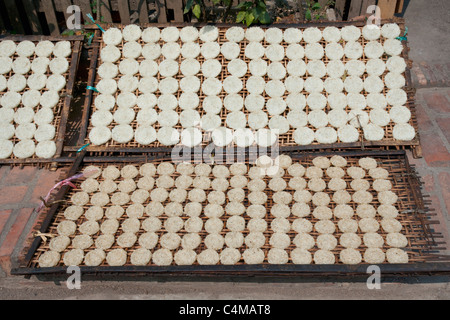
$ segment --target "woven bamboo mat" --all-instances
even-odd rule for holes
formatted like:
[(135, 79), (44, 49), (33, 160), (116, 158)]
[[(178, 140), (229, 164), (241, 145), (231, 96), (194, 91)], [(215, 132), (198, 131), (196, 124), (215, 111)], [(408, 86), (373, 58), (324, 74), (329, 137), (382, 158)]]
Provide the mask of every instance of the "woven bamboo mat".
[[(336, 149), (373, 147), (388, 149), (392, 148), (401, 149), (420, 146), (418, 133), (412, 141), (401, 141), (393, 138), (393, 130), (394, 124), (392, 120), (387, 126), (383, 127), (385, 134), (383, 139), (379, 141), (369, 141), (365, 139), (362, 129), (358, 128), (360, 136), (358, 141), (353, 143), (344, 143), (339, 140), (333, 144), (321, 144), (316, 141), (309, 145), (299, 146), (294, 140), (293, 134), (295, 129), (291, 127), (287, 133), (278, 136), (278, 144), (281, 149), (288, 149), (311, 150), (331, 148)], [(111, 139), (106, 144), (99, 146), (90, 146), (87, 151), (113, 151), (117, 152), (143, 148), (148, 151), (154, 148), (168, 148), (156, 141), (147, 146), (140, 145), (133, 138), (130, 142), (123, 144), (118, 143)], [(410, 85), (409, 69), (411, 62), (408, 58), (408, 48), (407, 43), (403, 42), (404, 49), (401, 55), (405, 60), (408, 66), (404, 75), (406, 79), (406, 84), (404, 88), (408, 98), (406, 106), (411, 110), (411, 118), (409, 123), (418, 132), (417, 122), (414, 103), (414, 91)], [(227, 68), (229, 61), (220, 53), (216, 59), (222, 64), (222, 71), (217, 78), (222, 82), (230, 75)], [(248, 64), (251, 60), (243, 54), (249, 41), (245, 39), (239, 43), (241, 50), (239, 58)], [(220, 45), (226, 42), (225, 33), (229, 27), (219, 26), (219, 37), (217, 41)], [(245, 98), (248, 94), (244, 84), (251, 75), (250, 70), (241, 79), (244, 85), (242, 89), (238, 94)], [(205, 96), (201, 89), (198, 93), (200, 100), (197, 110), (202, 117), (205, 113), (202, 106)], [(211, 133), (203, 131), (203, 142), (200, 146), (204, 147), (211, 143)], [(226, 118), (229, 111), (223, 107), (219, 115), (221, 119), (221, 126), (226, 126)], [(96, 37), (94, 41), (99, 44), (100, 50), (105, 46), (101, 37)], [(369, 42), (361, 36), (358, 41), (364, 47)], [(223, 100), (227, 95), (223, 88), (218, 96)], [(359, 60), (365, 63), (369, 60), (364, 53)], [(308, 24), (308, 26), (316, 26), (322, 30), (326, 27), (320, 24)], [(135, 131), (138, 125), (135, 119), (130, 125)], [(396, 21), (403, 32), (405, 24), (401, 21)], [(283, 30), (289, 27), (289, 25), (273, 25)], [(201, 72), (197, 74), (202, 84), (205, 79)], [(180, 71), (174, 78), (180, 81), (183, 77)], [(289, 60), (286, 56), (281, 62), (286, 67)], [(325, 54), (322, 60), (326, 66), (329, 61)], [(158, 131), (161, 125), (157, 122), (152, 126)], [(178, 100), (182, 93), (181, 88), (175, 94)], [(200, 54), (196, 59), (201, 63), (205, 60)], [(270, 97), (264, 92), (262, 92), (266, 103)], [(89, 134), (93, 127), (89, 121), (87, 132)], [(386, 62), (388, 57), (385, 53), (380, 59)], [(385, 86), (382, 92), (383, 96), (387, 94), (388, 88)], [(248, 119), (249, 111), (244, 108), (242, 110)], [(181, 55), (176, 59), (180, 64), (184, 59)], [(345, 56), (340, 60), (345, 64), (349, 59)], [(113, 121), (109, 126), (110, 129), (114, 128), (117, 124)], [(327, 114), (331, 109), (328, 104), (324, 110)], [(319, 43), (325, 48), (326, 42), (322, 39)], [(155, 62), (159, 63), (164, 59), (161, 55)], [(268, 114), (265, 105), (263, 111), (267, 113), (269, 120), (273, 117)], [(282, 41), (281, 44), (285, 49), (289, 44)], [(263, 39), (262, 44), (266, 48), (269, 44)], [(287, 117), (288, 107), (281, 115)], [(305, 47), (306, 43), (302, 38), (300, 45)], [(308, 104), (304, 111), (308, 114), (310, 110)], [(181, 126), (178, 122), (175, 128), (181, 131)], [(96, 111), (95, 104), (92, 104), (92, 113)], [(175, 111), (179, 113), (183, 110), (178, 106)], [(308, 97), (308, 93), (303, 89), (301, 93)], [(265, 56), (261, 58), (270, 64), (269, 60)], [(163, 79), (158, 73), (155, 77), (159, 80)], [(101, 79), (96, 75), (95, 85)], [(141, 39), (137, 41), (142, 45), (146, 44)], [(307, 72), (303, 77), (304, 81), (309, 76)], [(118, 109), (117, 104), (111, 112), (113, 113)], [(367, 73), (363, 73), (362, 80), (367, 77)], [(266, 82), (270, 80), (266, 74), (264, 78)], [(136, 105), (134, 109), (136, 113), (140, 110)], [(87, 134), (85, 144), (90, 142)], [(385, 71), (381, 78), (384, 84)], [(158, 89), (155, 94), (158, 98), (160, 94)], [(98, 93), (93, 93), (93, 101), (98, 94)], [(117, 47), (122, 51), (123, 43)], [(138, 97), (140, 93), (138, 89), (135, 93)], [(287, 91), (282, 99), (287, 99)], [(388, 105), (386, 111), (390, 110), (392, 106)], [(317, 130), (308, 123), (310, 129)], [(362, 90), (362, 94), (366, 97), (367, 93)], [(384, 43), (382, 36), (378, 41)], [(328, 97), (325, 90), (321, 93)], [(120, 73), (114, 80), (120, 79)], [(165, 43), (160, 39), (160, 46)], [(141, 62), (143, 57), (136, 59)], [(114, 26), (123, 29), (121, 25)], [(303, 60), (308, 63), (306, 56)], [(177, 42), (182, 45), (181, 39)], [(303, 31), (304, 27), (298, 26)], [(196, 41), (201, 45), (201, 40)], [(345, 111), (350, 111), (348, 106)], [(326, 75), (323, 80), (329, 77)], [(120, 63), (121, 59), (115, 63)], [(367, 106), (366, 111), (370, 110)], [(140, 78), (139, 74), (135, 75)]]
[[(65, 135), (67, 121), (69, 114), (72, 95), (78, 65), (81, 54), (81, 44), (83, 37), (76, 36), (70, 37), (30, 36), (7, 36), (0, 38), (0, 40), (13, 40), (16, 44), (26, 40), (33, 42), (35, 45), (42, 41), (48, 40), (55, 44), (60, 41), (70, 41), (72, 52), (70, 56), (66, 58), (69, 64), (69, 68), (63, 75), (66, 81), (66, 85), (59, 93), (60, 97), (59, 101), (54, 108), (53, 106), (54, 118), (51, 124), (56, 130), (55, 136), (53, 140), (56, 144), (57, 151), (51, 159), (42, 159), (33, 154), (32, 158), (20, 159), (13, 154), (7, 159), (0, 159), (0, 164), (27, 164), (38, 165), (45, 162), (51, 162), (52, 160), (60, 157), (63, 150), (64, 139)], [(15, 135), (10, 139), (14, 145), (20, 141)], [(11, 70), (9, 73), (4, 75), (7, 80), (15, 73)], [(37, 56), (34, 52), (29, 58), (31, 64)], [(33, 108), (36, 114), (42, 107), (39, 105)], [(25, 75), (26, 80), (33, 73), (31, 70)], [(46, 76), (48, 77), (53, 73), (47, 68)], [(49, 89), (45, 88), (39, 90), (41, 95)], [(23, 106), (22, 102), (13, 110), (16, 111)], [(18, 57), (17, 52), (11, 57), (13, 61)], [(33, 136), (32, 139), (36, 146), (38, 143)], [(26, 87), (20, 94), (25, 92), (30, 89)], [(52, 54), (49, 58), (50, 62), (54, 58)], [(0, 95), (7, 93), (4, 90)]]
[[(409, 166), (406, 156), (403, 154), (387, 152), (382, 154), (378, 153), (369, 153), (372, 158), (376, 159), (378, 166), (389, 171), (388, 179), (392, 184), (392, 190), (398, 197), (398, 201), (394, 204), (400, 213), (396, 218), (402, 225), (401, 233), (406, 236), (408, 243), (404, 249), (408, 255), (410, 264), (433, 261), (436, 259), (430, 252), (439, 248), (442, 243), (438, 241), (439, 235), (431, 230), (433, 222), (430, 218), (430, 213), (425, 209), (420, 189), (420, 182), (414, 172)], [(265, 254), (263, 265), (269, 265), (267, 258), (268, 251), (272, 248), (269, 241), (273, 231), (269, 224), (274, 218), (270, 211), (274, 204), (273, 199), (273, 191), (267, 186), (264, 191), (267, 195), (265, 220), (269, 226), (264, 233), (266, 242), (262, 248)], [(62, 206), (53, 219), (46, 232), (53, 235), (57, 235), (57, 225), (64, 220), (64, 210), (71, 205), (71, 196), (79, 190), (80, 182), (77, 189), (73, 189), (65, 196), (66, 204)], [(33, 268), (38, 268), (38, 260), (40, 255), (50, 249), (48, 240), (45, 244), (43, 241), (34, 254), (28, 267)], [(313, 166), (312, 161), (315, 155), (301, 154), (303, 155), (292, 155), (294, 163), (300, 163), (306, 168)], [(351, 166), (358, 166), (358, 161), (363, 157), (352, 153), (341, 153), (347, 161), (345, 169)], [(119, 164), (111, 162), (97, 163), (86, 163), (84, 167), (92, 164), (104, 168), (110, 165), (114, 165), (119, 169), (128, 164), (134, 164), (138, 169), (142, 162), (126, 162)], [(363, 178), (371, 183), (369, 191), (373, 196), (372, 205), (376, 208), (380, 205), (377, 194), (372, 185), (373, 180), (368, 174)], [(196, 250), (197, 254), (206, 249), (204, 241), (208, 233), (203, 229), (199, 234), (203, 240)], [(130, 256), (133, 251), (139, 248), (138, 242), (130, 248), (124, 248), (128, 254), (128, 260), (124, 267), (131, 266)], [(287, 233), (291, 240), (291, 244), (285, 249), (288, 253), (296, 247), (292, 242), (297, 233), (292, 230)], [(229, 231), (226, 226), (226, 220), (231, 216), (226, 213), (220, 218), (224, 223), (224, 227), (220, 233), (223, 237)], [(342, 233), (337, 226), (339, 219), (333, 215), (331, 220), (336, 226), (336, 231), (332, 234), (338, 239)], [(339, 259), (339, 252), (344, 248), (339, 244), (332, 251), (336, 258), (336, 264), (343, 264)], [(347, 191), (351, 194), (355, 193), (350, 187), (351, 178), (347, 173), (343, 178), (347, 183)], [(309, 214), (305, 219), (309, 220), (313, 225), (319, 220)], [(362, 255), (367, 248), (363, 242), (357, 249)], [(76, 222), (78, 226), (87, 220), (83, 214)], [(246, 196), (243, 204), (248, 207), (248, 188), (244, 187)], [(381, 227), (377, 232), (385, 239), (387, 234)], [(314, 228), (310, 235), (316, 240), (319, 234)], [(166, 231), (163, 226), (157, 233), (160, 238)], [(323, 192), (327, 193), (331, 197), (334, 192), (327, 187)], [(357, 205), (352, 199), (349, 204), (355, 211)], [(292, 223), (297, 217), (291, 214), (287, 219)], [(115, 235), (116, 239), (123, 232), (120, 226)], [(163, 223), (168, 217), (164, 214), (158, 217)], [(150, 251), (153, 252), (162, 247), (158, 240), (156, 247)], [(313, 255), (318, 249), (316, 244), (309, 252)], [(381, 248), (384, 252), (391, 247), (385, 243)], [(186, 234), (186, 230), (182, 229), (176, 234), (182, 236)], [(107, 252), (120, 247), (116, 242)], [(332, 200), (328, 206), (333, 210), (336, 205)], [(247, 223), (251, 219), (247, 214), (242, 214)], [(363, 237), (363, 233), (358, 226), (357, 236)], [(288, 186), (285, 191), (292, 194), (295, 192)], [(101, 235), (100, 231), (92, 236), (94, 240)], [(330, 179), (325, 173), (323, 180), (328, 183)], [(145, 232), (142, 227), (137, 234), (138, 237)], [(241, 258), (237, 265), (245, 265), (245, 261)], [(359, 217), (355, 212), (352, 219), (359, 221)], [(246, 248), (245, 243), (239, 250), (242, 254)], [(246, 227), (242, 232), (245, 237), (249, 232)], [(94, 245), (83, 251), (87, 252), (95, 249)], [(165, 160), (150, 161), (156, 165)], [(289, 182), (290, 177), (286, 172), (284, 179)], [(125, 213), (118, 221), (123, 222), (126, 218)], [(149, 217), (144, 213), (140, 221), (144, 220)], [(375, 219), (381, 222), (381, 217), (377, 213)], [(203, 213), (200, 217), (206, 222), (207, 218)], [(186, 221), (189, 217), (182, 214), (181, 218)], [(108, 266), (105, 260), (99, 268)], [(213, 190), (210, 188), (205, 190), (207, 195)], [(171, 177), (176, 178), (180, 174), (174, 173)], [(204, 201), (201, 206), (206, 207), (208, 202)], [(107, 217), (103, 217), (99, 222), (100, 225)], [(293, 265), (291, 258), (286, 265)], [(62, 259), (57, 266), (64, 266)], [(265, 177), (264, 179), (268, 186), (269, 178)], [(80, 234), (78, 230), (70, 238)], [(310, 204), (312, 213), (315, 205)], [(83, 209), (87, 209), (92, 205), (88, 204)], [(104, 179), (100, 177), (96, 179), (100, 182)], [(69, 246), (63, 253), (73, 248)], [(149, 198), (143, 205), (146, 206), (149, 202)], [(122, 206), (126, 209), (131, 203)], [(172, 252), (174, 253), (181, 249), (180, 247)], [(152, 261), (147, 266), (154, 266)], [(139, 174), (134, 180), (140, 179)], [(167, 205), (168, 199), (162, 204)], [(230, 200), (226, 199), (224, 206)], [(332, 157), (328, 152), (327, 158)], [(252, 166), (248, 162), (246, 167)], [(104, 206), (105, 210), (110, 204)], [(199, 265), (196, 261), (193, 265)], [(211, 174), (210, 178), (214, 178)]]

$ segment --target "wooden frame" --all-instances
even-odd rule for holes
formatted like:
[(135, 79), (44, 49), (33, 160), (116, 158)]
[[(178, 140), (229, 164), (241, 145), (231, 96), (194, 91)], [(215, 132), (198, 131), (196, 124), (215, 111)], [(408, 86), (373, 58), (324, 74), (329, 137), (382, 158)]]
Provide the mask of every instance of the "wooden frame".
[(43, 40), (56, 41), (70, 41), (72, 44), (72, 54), (70, 60), (66, 86), (61, 93), (62, 97), (59, 103), (62, 106), (59, 113), (55, 115), (57, 119), (56, 128), (56, 134), (55, 141), (57, 150), (54, 156), (50, 159), (41, 159), (34, 156), (30, 158), (22, 159), (16, 159), (12, 156), (8, 159), (0, 159), (0, 165), (5, 164), (17, 165), (18, 164), (40, 164), (57, 162), (56, 159), (60, 158), (63, 152), (66, 129), (71, 105), (73, 97), (72, 97), (76, 76), (81, 55), (82, 45), (84, 37), (82, 36), (77, 36), (65, 37), (59, 36), (55, 37), (51, 36), (1, 36), (0, 40), (12, 40), (17, 42), (27, 40), (34, 42), (45, 41)]
[[(306, 146), (298, 146), (293, 144), (289, 135), (280, 136), (279, 147), (281, 151), (310, 150), (314, 150), (337, 149), (341, 150), (348, 149), (392, 149), (399, 149), (412, 148), (415, 157), (422, 157), (419, 134), (418, 136), (417, 120), (415, 116), (415, 106), (414, 99), (415, 91), (412, 84), (411, 77), (410, 68), (412, 64), (408, 57), (409, 48), (406, 41), (404, 44), (403, 56), (407, 62), (408, 67), (405, 73), (406, 85), (405, 85), (408, 98), (407, 104), (412, 114), (412, 125), (416, 128), (417, 135), (415, 139), (411, 141), (401, 141), (385, 139), (381, 141), (366, 141), (361, 137), (359, 141), (352, 143), (314, 144)], [(113, 143), (108, 146), (88, 146), (87, 151), (101, 154), (110, 152), (121, 153), (168, 152), (173, 148), (156, 145), (152, 145), (147, 147), (133, 144), (119, 145)], [(359, 21), (355, 22), (325, 22), (301, 24), (290, 24), (286, 25), (278, 24), (272, 27), (283, 28), (294, 27), (303, 28), (311, 26), (321, 27), (330, 26), (334, 26), (341, 27), (347, 25), (354, 25), (360, 27), (364, 26), (365, 21)], [(90, 125), (89, 118), (83, 118), (83, 124), (89, 127), (82, 130), (85, 140), (81, 141), (81, 137), (77, 146), (68, 146), (63, 150), (71, 152), (79, 150), (81, 147), (89, 143), (87, 136)], [(152, 26), (163, 27), (167, 25), (181, 27), (191, 25), (186, 23), (174, 24), (144, 24), (143, 27)], [(97, 94), (91, 91), (88, 95), (89, 102), (84, 106), (93, 110), (93, 97)], [(382, 23), (394, 22), (398, 23), (403, 31), (404, 27), (404, 19), (395, 19), (393, 20), (383, 20)], [(99, 48), (95, 50), (100, 50), (101, 46), (101, 33), (97, 30), (96, 36), (94, 42)], [(98, 76), (93, 73), (95, 73), (95, 68), (91, 68), (89, 77), (95, 79), (95, 84), (98, 80)], [(108, 28), (112, 26), (119, 27), (122, 25), (112, 24), (106, 24), (103, 28)], [(231, 25), (216, 24), (219, 28), (224, 27), (230, 27)], [(203, 24), (196, 24), (195, 26), (199, 27)]]
[[(441, 235), (432, 231), (431, 226), (437, 222), (433, 220), (434, 213), (426, 209), (428, 202), (424, 201), (421, 191), (421, 181), (417, 178), (414, 168), (410, 166), (404, 151), (396, 152), (337, 152), (291, 154), (293, 159), (304, 159), (321, 155), (328, 156), (336, 154), (357, 159), (367, 156), (371, 156), (393, 164), (398, 163), (403, 169), (396, 173), (391, 173), (404, 189), (401, 193), (407, 196), (411, 204), (402, 204), (408, 207), (415, 208), (415, 213), (410, 214), (405, 218), (407, 224), (412, 228), (409, 235), (417, 241), (418, 254), (417, 258), (407, 264), (393, 264), (383, 263), (378, 265), (381, 269), (384, 276), (397, 274), (408, 275), (426, 274), (437, 275), (450, 273), (450, 256), (435, 255), (434, 251), (444, 249)], [(172, 265), (163, 267), (151, 265), (143, 267), (128, 265), (120, 267), (112, 267), (106, 266), (92, 267), (80, 266), (81, 271), (85, 274), (106, 275), (113, 272), (122, 275), (138, 276), (143, 274), (154, 276), (163, 275), (208, 277), (213, 275), (221, 277), (234, 276), (285, 276), (308, 277), (314, 275), (319, 277), (365, 275), (368, 264), (348, 265), (339, 264), (333, 265), (297, 265), (293, 264), (279, 265), (266, 264), (250, 265), (243, 264), (228, 266), (221, 265), (207, 266), (194, 265), (190, 266), (180, 266)], [(12, 270), (13, 275), (54, 275), (61, 274), (66, 271), (66, 267), (38, 268), (35, 262), (35, 256), (42, 243), (42, 239), (38, 237), (33, 240), (19, 267)], [(144, 161), (161, 162), (163, 158), (145, 156), (138, 158), (84, 158), (84, 150), (78, 157), (69, 171), (68, 177), (79, 171), (83, 162), (87, 165), (140, 163)], [(50, 208), (43, 218), (40, 230), (41, 233), (47, 233), (57, 217), (62, 204), (58, 203)], [(58, 193), (55, 199), (60, 200), (67, 199), (70, 188), (66, 185)], [(422, 227), (415, 225), (422, 223)]]

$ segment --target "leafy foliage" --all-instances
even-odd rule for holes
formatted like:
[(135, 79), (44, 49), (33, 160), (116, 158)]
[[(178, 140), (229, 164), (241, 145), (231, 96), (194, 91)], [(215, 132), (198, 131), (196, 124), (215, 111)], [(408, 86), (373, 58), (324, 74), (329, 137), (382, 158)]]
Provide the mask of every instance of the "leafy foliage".
[(185, 7), (184, 12), (185, 14), (191, 11), (196, 18), (200, 20), (202, 16), (202, 7), (205, 7), (203, 0), (188, 0)]
[[(237, 14), (233, 17), (233, 21), (246, 24), (248, 26), (255, 23), (270, 24), (271, 19), (266, 7), (265, 0), (255, 0), (243, 2), (233, 8), (238, 10)], [(207, 8), (203, 0), (187, 0), (184, 12), (185, 14), (190, 12), (200, 21), (207, 22), (211, 20), (216, 21), (222, 20), (222, 22), (228, 22), (228, 18), (230, 15), (233, 3), (233, 0), (211, 0), (213, 7), (218, 7), (225, 8), (223, 11), (222, 19), (219, 19), (209, 12), (211, 8)]]
[(237, 8), (241, 10), (237, 13), (236, 22), (240, 23), (240, 22), (244, 23), (248, 26), (254, 23), (268, 24), (272, 21), (269, 14), (264, 0), (256, 0), (252, 1), (248, 1), (240, 3)]
[(322, 7), (318, 2), (314, 3), (310, 2), (312, 1), (307, 1), (307, 9), (305, 13), (305, 19), (309, 21), (314, 20), (319, 20), (325, 18), (326, 10), (331, 6), (335, 4), (335, 1), (330, 0), (324, 5), (323, 9)]

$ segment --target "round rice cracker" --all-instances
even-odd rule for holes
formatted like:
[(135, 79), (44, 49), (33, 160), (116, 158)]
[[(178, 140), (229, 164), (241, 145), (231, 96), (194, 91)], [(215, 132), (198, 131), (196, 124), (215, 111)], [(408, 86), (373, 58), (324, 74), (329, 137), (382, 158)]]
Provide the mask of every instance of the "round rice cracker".
[(237, 43), (233, 42), (226, 42), (221, 46), (220, 51), (225, 58), (225, 59), (230, 60), (232, 60), (238, 58), (240, 53), (241, 53), (241, 49)]
[(111, 132), (111, 136), (114, 141), (121, 144), (126, 143), (132, 140), (134, 136), (134, 132), (133, 128), (129, 125), (125, 124), (121, 124), (114, 127)]
[(122, 42), (123, 36), (121, 31), (117, 28), (109, 28), (103, 35), (103, 42), (107, 45), (112, 45), (116, 46), (120, 44)]
[(35, 144), (33, 140), (23, 140), (14, 145), (13, 152), (14, 156), (20, 159), (24, 159), (29, 158), (33, 156), (35, 152)]
[(245, 30), (241, 27), (240, 27), (235, 26), (230, 28), (226, 31), (225, 36), (229, 42), (239, 42), (243, 40), (245, 36)]
[(297, 128), (294, 132), (294, 141), (299, 145), (309, 145), (313, 142), (315, 138), (315, 134), (313, 130), (307, 127), (299, 127), (301, 128)]
[(69, 41), (60, 41), (56, 43), (53, 49), (53, 55), (60, 58), (66, 58), (70, 56), (72, 52), (71, 46), (71, 42)]
[(43, 141), (38, 143), (35, 150), (36, 154), (37, 157), (45, 159), (49, 159), (53, 157), (56, 153), (56, 143), (53, 141)]
[(93, 145), (102, 145), (106, 143), (110, 140), (112, 136), (112, 132), (111, 131), (108, 127), (104, 126), (99, 126), (101, 127), (95, 127), (90, 131), (89, 135), (89, 139)]
[(209, 25), (202, 27), (199, 31), (199, 38), (204, 42), (212, 42), (216, 41), (219, 35), (219, 30), (216, 26), (210, 25)]
[[(20, 124), (15, 130), (15, 136), (20, 140), (32, 139), (36, 130), (36, 125), (33, 123), (27, 123), (25, 124)], [(13, 129), (12, 132), (5, 132), (9, 135), (11, 135), (11, 137), (6, 136), (4, 139), (10, 139), (14, 134), (14, 129), (9, 126), (7, 126), (8, 130)], [(13, 124), (12, 127), (14, 127)]]
[(315, 135), (315, 140), (320, 143), (328, 144), (332, 144), (336, 142), (337, 142), (337, 137), (338, 137), (337, 133), (335, 129), (330, 127), (323, 127), (316, 130)]
[(0, 42), (0, 56), (5, 57), (9, 57), (13, 55), (16, 51), (17, 46), (16, 45), (13, 40), (4, 40)]
[(399, 124), (394, 125), (393, 134), (394, 139), (400, 140), (403, 141), (410, 141), (414, 139), (416, 135), (415, 129), (409, 124), (407, 123), (403, 123)]
[(65, 265), (68, 266), (77, 266), (81, 264), (83, 260), (84, 256), (84, 253), (82, 249), (72, 249), (64, 254), (63, 259)]
[(32, 56), (35, 51), (35, 44), (32, 42), (28, 40), (24, 40), (26, 41), (22, 41), (17, 45), (16, 49), (16, 53), (17, 53), (19, 57), (28, 57)]
[(101, 50), (100, 55), (101, 60), (105, 63), (110, 62), (108, 63), (113, 63), (117, 62), (120, 58), (121, 57), (121, 53), (119, 49), (115, 46), (111, 45), (107, 45)]
[[(14, 74), (8, 79), (7, 83), (7, 87), (9, 91), (14, 92), (20, 92), (24, 90), (27, 84), (27, 80), (23, 75), (19, 74)], [(31, 89), (35, 89), (38, 90), (42, 88), (32, 86)], [(39, 77), (41, 76), (36, 76)]]
[(391, 248), (386, 251), (386, 258), (389, 263), (408, 263), (409, 259), (408, 254), (404, 251), (402, 249), (396, 248)]
[(384, 24), (381, 29), (381, 33), (383, 37), (389, 39), (398, 37), (400, 34), (400, 29), (398, 25), (399, 24), (393, 23), (386, 23), (388, 24)]
[(385, 260), (385, 253), (379, 248), (369, 248), (364, 252), (363, 257), (365, 262), (371, 264), (380, 264), (384, 262)]
[(34, 123), (38, 125), (40, 125), (49, 124), (53, 122), (54, 118), (54, 113), (52, 109), (48, 108), (43, 108), (37, 112), (34, 116)]
[(340, 252), (340, 260), (345, 264), (357, 264), (361, 263), (362, 259), (362, 257), (360, 253), (355, 249), (350, 248), (346, 248)]
[(218, 76), (221, 72), (222, 70), (222, 66), (220, 62), (218, 60), (214, 59), (207, 59), (201, 66), (202, 73), (204, 77), (209, 78), (214, 78)]
[(381, 31), (380, 27), (374, 24), (370, 24), (372, 25), (367, 25), (363, 27), (362, 32), (364, 39), (371, 41), (379, 39), (381, 35)]
[(240, 59), (233, 59), (228, 63), (227, 68), (230, 74), (239, 78), (244, 76), (247, 72), (247, 63)]
[(220, 45), (216, 42), (206, 42), (202, 44), (201, 49), (201, 54), (206, 60), (211, 59), (216, 59), (219, 54), (220, 54), (221, 50)]
[(263, 29), (259, 27), (255, 26), (248, 28), (245, 31), (245, 38), (250, 42), (259, 42), (263, 40), (265, 35), (265, 33)]
[(276, 143), (277, 141), (277, 134), (271, 130), (262, 128), (264, 129), (258, 129), (256, 133), (255, 134), (255, 140), (258, 145), (262, 147), (269, 147)]
[(399, 56), (402, 52), (404, 48), (400, 40), (390, 38), (392, 39), (389, 39), (385, 40), (383, 46), (386, 53), (391, 56)]
[(411, 112), (407, 107), (398, 105), (392, 107), (389, 112), (390, 118), (394, 123), (399, 124), (403, 124), (408, 123), (411, 118)]
[(136, 142), (142, 145), (149, 145), (155, 141), (156, 141), (157, 135), (156, 131), (153, 127), (144, 125), (142, 125), (137, 128), (134, 134), (134, 139), (135, 137)]
[(315, 264), (335, 264), (336, 260), (336, 259), (334, 255), (331, 251), (327, 250), (319, 249), (314, 254), (313, 259)]
[(202, 142), (202, 134), (200, 130), (196, 128), (191, 127), (191, 128), (184, 129), (181, 134), (181, 143), (186, 146), (189, 147), (194, 147), (198, 145)]
[(174, 145), (178, 143), (180, 139), (180, 133), (175, 128), (171, 127), (162, 127), (158, 130), (157, 137), (158, 141), (162, 144), (168, 146)]
[(59, 263), (60, 259), (60, 253), (55, 251), (49, 250), (51, 251), (47, 251), (40, 255), (38, 262), (40, 268), (53, 267), (57, 265)]
[(13, 152), (14, 148), (14, 144), (9, 140), (0, 139), (0, 159), (5, 159), (10, 157)]

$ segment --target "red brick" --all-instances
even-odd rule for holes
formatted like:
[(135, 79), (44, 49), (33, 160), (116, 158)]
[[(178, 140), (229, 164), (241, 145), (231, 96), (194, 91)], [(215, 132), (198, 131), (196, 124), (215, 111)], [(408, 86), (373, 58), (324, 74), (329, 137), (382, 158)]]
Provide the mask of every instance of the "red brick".
[(23, 167), (25, 168), (14, 167), (7, 175), (4, 180), (2, 184), (7, 185), (11, 184), (18, 185), (29, 184), (35, 177), (37, 170), (35, 167)]
[(448, 142), (450, 143), (450, 118), (442, 118), (438, 117), (436, 120), (441, 130), (445, 136)]
[(441, 172), (438, 177), (440, 188), (441, 193), (445, 203), (446, 211), (447, 209), (447, 215), (450, 211), (450, 174), (446, 172)]
[(441, 207), (441, 203), (439, 199), (436, 195), (429, 197), (428, 200), (431, 201), (431, 205), (428, 206), (428, 208), (434, 210), (433, 212), (437, 215), (432, 219), (440, 222), (432, 225), (432, 227), (436, 233), (440, 233), (443, 237), (442, 239), (438, 239), (438, 241), (442, 241), (446, 243), (450, 243), (449, 231), (446, 227), (447, 223), (446, 224), (446, 219), (448, 219), (448, 212), (447, 215), (443, 213)]
[(423, 86), (427, 85), (427, 80), (425, 76), (420, 68), (418, 64), (414, 63), (412, 67), (413, 74), (417, 77), (418, 83)]
[(422, 180), (424, 184), (423, 186), (424, 190), (424, 191), (429, 192), (433, 192), (435, 188), (435, 184), (433, 175), (432, 174), (428, 174), (423, 176), (422, 175)]
[(28, 186), (5, 186), (1, 188), (0, 197), (0, 205), (7, 204), (15, 204), (20, 202), (23, 200), (26, 193), (28, 189)]
[(416, 106), (415, 111), (418, 123), (418, 127), (420, 131), (420, 132), (432, 130), (434, 129), (434, 126), (430, 118), (422, 105), (418, 103)]
[(24, 229), (24, 228), (28, 221), (33, 211), (33, 208), (25, 208), (21, 209), (14, 222), (0, 248), (0, 257), (10, 256), (14, 249)]
[(11, 260), (10, 256), (5, 256), (1, 257), (0, 255), (0, 267), (9, 277), (11, 270)]
[(424, 158), (414, 158), (413, 154), (411, 153), (407, 153), (408, 160), (411, 165), (412, 165), (417, 169), (426, 169), (428, 166)]
[(1, 166), (0, 169), (0, 178), (2, 178), (5, 174), (8, 170), (9, 172), (9, 167), (7, 166)]
[(432, 133), (422, 133), (421, 136), (421, 144), (424, 157), (429, 166), (434, 167), (450, 167), (450, 154), (443, 143), (441, 139), (438, 134)]
[(437, 81), (436, 77), (431, 68), (428, 64), (424, 62), (419, 62), (420, 66), (424, 73), (428, 81), (432, 84), (436, 84), (437, 82)]
[(442, 84), (446, 84), (447, 78), (447, 74), (445, 70), (445, 66), (440, 64), (434, 64), (433, 66), (432, 64), (432, 69), (437, 77), (439, 82)]
[(424, 92), (423, 95), (426, 102), (428, 106), (429, 107), (435, 111), (445, 113), (450, 112), (450, 104), (444, 93), (439, 92), (435, 91), (436, 92)]
[(1, 234), (6, 223), (12, 211), (13, 210), (6, 210), (4, 211), (0, 211), (0, 234)]
[(31, 203), (39, 203), (41, 202), (40, 197), (45, 197), (53, 186), (60, 181), (60, 173), (62, 172), (58, 171), (60, 170), (53, 172), (47, 170), (43, 170), (45, 171), (42, 171), (37, 184), (32, 194), (32, 196), (30, 200)]

